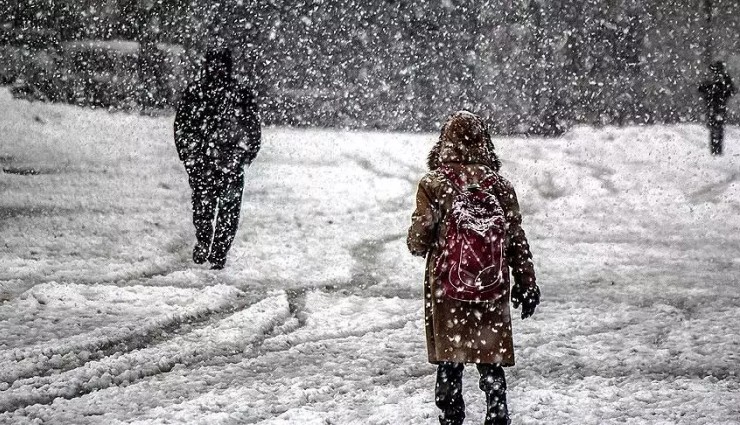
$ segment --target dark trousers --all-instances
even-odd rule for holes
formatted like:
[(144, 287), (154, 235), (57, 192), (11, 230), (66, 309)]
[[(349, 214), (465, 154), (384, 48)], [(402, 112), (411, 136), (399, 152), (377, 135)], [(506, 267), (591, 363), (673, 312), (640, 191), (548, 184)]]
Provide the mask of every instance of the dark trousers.
[(710, 147), (712, 155), (721, 155), (723, 152), (724, 126), (724, 122), (720, 121), (710, 121), (709, 125), (710, 135)]
[[(441, 409), (440, 423), (444, 425), (461, 425), (465, 417), (465, 405), (462, 393), (462, 380), (464, 368), (464, 364), (460, 363), (443, 362), (438, 365), (435, 393), (435, 400), (437, 407)], [(480, 374), (479, 387), (486, 395), (487, 405), (485, 425), (509, 425), (509, 419), (506, 398), (506, 384), (504, 370), (501, 366), (493, 364), (477, 364), (477, 368)]]
[(244, 182), (244, 174), (242, 170), (233, 174), (225, 174), (216, 169), (203, 168), (192, 169), (188, 171), (190, 185), (192, 190), (193, 222), (198, 243), (210, 252), (208, 259), (213, 264), (224, 264), (227, 254), (232, 244), (238, 228)]

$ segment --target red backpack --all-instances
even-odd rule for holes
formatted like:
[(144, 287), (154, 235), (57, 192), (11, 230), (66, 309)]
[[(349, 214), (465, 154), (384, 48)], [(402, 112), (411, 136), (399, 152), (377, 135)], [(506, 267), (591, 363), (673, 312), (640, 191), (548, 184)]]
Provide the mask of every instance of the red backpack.
[(446, 230), (442, 252), (435, 262), (435, 274), (440, 282), (443, 297), (466, 302), (481, 302), (492, 301), (502, 296), (509, 282), (508, 270), (505, 266), (505, 257), (506, 223), (505, 214), (496, 196), (489, 191), (498, 177), (494, 174), (487, 176), (477, 185), (467, 185), (455, 171), (448, 167), (438, 169), (451, 184), (456, 192), (452, 205), (445, 218)]

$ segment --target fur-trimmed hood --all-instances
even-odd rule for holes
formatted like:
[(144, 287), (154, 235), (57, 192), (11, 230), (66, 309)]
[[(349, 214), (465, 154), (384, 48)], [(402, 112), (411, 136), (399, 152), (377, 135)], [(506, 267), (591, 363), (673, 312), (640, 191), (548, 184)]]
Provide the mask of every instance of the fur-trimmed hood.
[(440, 137), (428, 155), (427, 164), (430, 170), (436, 170), (442, 163), (453, 162), (471, 164), (481, 164), (489, 166), (495, 171), (499, 171), (501, 164), (495, 153), (493, 144), (485, 122), (478, 116), (465, 110), (453, 113), (442, 127)]

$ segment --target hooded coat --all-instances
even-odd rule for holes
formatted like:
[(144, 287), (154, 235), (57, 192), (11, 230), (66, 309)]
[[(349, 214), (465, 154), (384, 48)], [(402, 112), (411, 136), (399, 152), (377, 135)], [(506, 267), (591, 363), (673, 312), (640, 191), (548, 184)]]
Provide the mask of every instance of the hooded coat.
[(442, 164), (459, 173), (464, 181), (474, 185), (490, 175), (495, 177), (490, 191), (498, 200), (505, 213), (507, 234), (504, 265), (511, 270), (515, 281), (514, 290), (523, 292), (536, 287), (535, 274), (528, 242), (521, 226), (522, 220), (515, 192), (511, 183), (498, 174), (500, 165), (482, 120), (469, 112), (459, 112), (452, 115), (443, 128), (440, 139), (429, 154), (428, 162), (429, 170), (419, 183), (412, 223), (408, 232), (407, 245), (412, 254), (427, 257), (424, 287), (425, 323), (428, 356), (429, 362), (482, 363), (513, 366), (515, 362), (513, 347), (510, 307), (509, 277), (507, 272), (504, 293), (495, 300), (480, 303), (458, 301), (443, 297), (439, 282), (434, 272), (434, 264), (442, 252), (446, 230), (445, 217), (450, 210), (456, 192), (449, 181), (437, 170)]

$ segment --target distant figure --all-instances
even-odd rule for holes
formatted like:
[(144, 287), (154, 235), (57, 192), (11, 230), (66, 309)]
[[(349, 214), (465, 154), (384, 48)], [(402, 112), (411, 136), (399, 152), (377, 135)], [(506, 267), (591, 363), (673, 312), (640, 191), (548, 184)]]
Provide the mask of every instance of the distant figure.
[[(487, 403), (486, 425), (506, 425), (510, 424), (506, 396), (506, 381), (503, 367), (514, 365), (510, 299), (514, 307), (522, 306), (522, 319), (531, 316), (539, 303), (540, 295), (528, 242), (521, 226), (522, 219), (513, 185), (499, 174), (500, 164), (485, 125), (479, 117), (467, 111), (460, 111), (451, 116), (443, 128), (438, 142), (428, 156), (429, 171), (420, 181), (416, 198), (416, 206), (408, 233), (407, 244), (411, 254), (426, 257), (426, 271), (424, 287), (426, 332), (428, 360), (438, 366), (434, 401), (442, 412), (440, 423), (444, 425), (462, 425), (465, 415), (462, 380), (465, 364), (475, 364), (480, 374), (479, 388), (485, 392)], [(514, 278), (514, 285), (510, 288), (510, 272)]]
[(710, 65), (711, 75), (710, 79), (705, 81), (698, 87), (703, 97), (707, 108), (708, 126), (710, 130), (710, 141), (711, 153), (715, 155), (721, 155), (723, 150), (724, 125), (727, 109), (727, 104), (730, 97), (735, 94), (736, 88), (726, 70), (724, 62), (718, 61)]
[(261, 146), (261, 128), (257, 105), (252, 91), (237, 84), (232, 74), (233, 65), (231, 52), (227, 49), (215, 49), (207, 52), (199, 79), (188, 86), (177, 109), (174, 127), (176, 145), (180, 159), (184, 163), (192, 191), (193, 221), (195, 228), (197, 243), (193, 251), (193, 261), (199, 265), (209, 260), (213, 269), (222, 269), (238, 227), (244, 179), (244, 166), (250, 164), (255, 158)]

